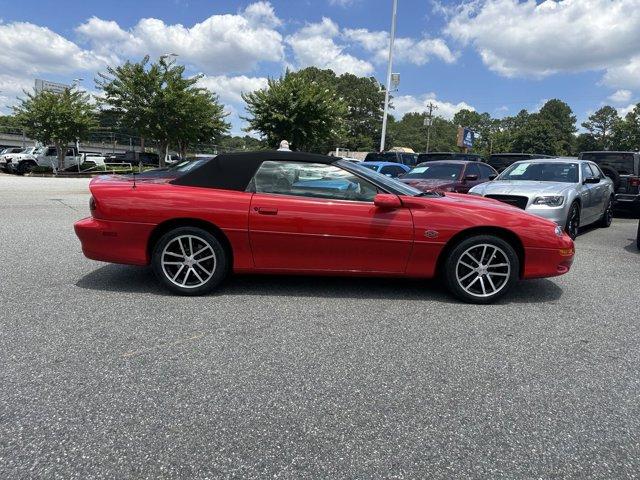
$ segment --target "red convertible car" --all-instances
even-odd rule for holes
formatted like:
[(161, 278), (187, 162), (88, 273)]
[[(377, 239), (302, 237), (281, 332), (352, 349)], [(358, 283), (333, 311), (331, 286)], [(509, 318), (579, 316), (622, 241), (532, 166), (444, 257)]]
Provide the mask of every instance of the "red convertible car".
[(572, 240), (552, 222), (494, 200), (451, 193), (423, 192), (352, 162), (325, 156), (290, 152), (228, 153), (185, 167), (185, 171), (143, 179), (130, 176), (101, 176), (90, 182), (92, 216), (74, 224), (85, 256), (100, 261), (137, 265), (152, 265), (160, 281), (173, 292), (189, 296), (213, 291), (230, 272), (241, 273), (347, 275), (430, 278), (440, 274), (454, 295), (468, 302), (488, 303), (502, 296), (519, 279), (557, 276), (568, 272), (575, 252)]

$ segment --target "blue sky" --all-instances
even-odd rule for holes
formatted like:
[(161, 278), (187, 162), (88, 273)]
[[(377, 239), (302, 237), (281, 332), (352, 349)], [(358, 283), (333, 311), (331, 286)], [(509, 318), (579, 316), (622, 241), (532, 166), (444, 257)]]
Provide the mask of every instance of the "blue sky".
[[(237, 114), (242, 112), (241, 92), (263, 86), (267, 76), (277, 76), (286, 68), (300, 68), (311, 65), (373, 76), (384, 82), (386, 37), (390, 22), (391, 0), (211, 1), (198, 0), (78, 1), (0, 0), (0, 106), (5, 112), (23, 88), (32, 86), (34, 77), (63, 81), (84, 77), (83, 86), (92, 92), (95, 73), (108, 65), (139, 58), (146, 53), (156, 56), (171, 51), (179, 54), (178, 61), (187, 65), (189, 72), (205, 74), (204, 85), (218, 93), (230, 112), (234, 133), (240, 133), (243, 125)], [(397, 62), (393, 70), (401, 73), (402, 81), (396, 96), (397, 117), (409, 111), (422, 111), (429, 100), (439, 105), (438, 114), (450, 118), (457, 109), (470, 107), (497, 116), (511, 115), (523, 108), (535, 111), (546, 99), (559, 98), (568, 102), (580, 120), (605, 103), (614, 105), (624, 114), (640, 97), (640, 13), (636, 13), (638, 0), (548, 0), (544, 2), (509, 0), (441, 1), (419, 0), (399, 0)]]

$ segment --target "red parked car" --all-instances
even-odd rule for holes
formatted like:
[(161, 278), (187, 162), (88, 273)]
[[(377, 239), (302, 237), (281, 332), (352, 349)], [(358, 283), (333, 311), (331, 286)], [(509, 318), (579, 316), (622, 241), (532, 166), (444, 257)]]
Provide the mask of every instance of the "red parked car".
[(248, 273), (384, 276), (428, 278), (441, 274), (453, 293), (467, 302), (488, 303), (500, 297), (520, 278), (550, 277), (567, 273), (574, 257), (574, 242), (554, 223), (493, 200), (456, 194), (426, 193), (349, 161), (326, 156), (289, 152), (222, 154), (176, 176), (135, 179), (130, 176), (102, 176), (90, 182), (92, 216), (74, 224), (85, 256), (100, 261), (138, 265), (152, 265), (160, 281), (173, 292), (186, 295), (203, 294), (214, 290), (230, 272)]
[(406, 174), (399, 177), (400, 180), (422, 191), (433, 191), (467, 193), (474, 186), (494, 179), (499, 174), (489, 165), (475, 161), (447, 160), (445, 161), (432, 161), (419, 164)]

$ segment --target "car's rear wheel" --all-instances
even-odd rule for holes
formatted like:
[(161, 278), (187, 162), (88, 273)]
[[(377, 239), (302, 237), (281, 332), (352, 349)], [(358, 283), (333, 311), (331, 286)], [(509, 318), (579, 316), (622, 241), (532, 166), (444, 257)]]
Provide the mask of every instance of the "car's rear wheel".
[(571, 206), (569, 211), (565, 225), (565, 230), (568, 235), (573, 239), (577, 237), (579, 229), (580, 223), (580, 208), (577, 202), (574, 202)]
[(227, 255), (223, 247), (216, 237), (206, 230), (195, 227), (180, 227), (169, 232), (162, 236), (153, 250), (152, 261), (154, 272), (164, 286), (173, 292), (183, 295), (201, 295), (213, 291), (222, 281), (226, 277), (228, 261)]
[(607, 228), (611, 225), (613, 218), (613, 197), (610, 197), (607, 202), (603, 215), (600, 221), (600, 228)]
[(519, 259), (513, 247), (507, 242), (499, 237), (488, 235), (479, 235), (463, 240), (452, 249), (444, 264), (444, 274), (447, 285), (454, 295), (466, 302), (484, 304), (491, 303), (503, 296), (518, 279), (519, 273)]
[(637, 247), (640, 251), (640, 220), (639, 222), (637, 232), (637, 237), (636, 241)]
[(33, 161), (27, 160), (19, 163), (16, 172), (19, 175), (23, 175), (27, 173), (29, 173), (38, 165)]

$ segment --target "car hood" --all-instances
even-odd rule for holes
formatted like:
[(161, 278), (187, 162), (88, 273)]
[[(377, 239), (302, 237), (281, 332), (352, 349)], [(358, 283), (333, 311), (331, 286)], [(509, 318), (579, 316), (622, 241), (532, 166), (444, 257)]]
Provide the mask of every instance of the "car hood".
[(482, 184), (471, 189), (469, 193), (474, 193), (482, 195), (490, 195), (497, 194), (530, 196), (533, 195), (546, 195), (563, 194), (568, 190), (575, 188), (575, 184), (560, 182), (530, 181), (524, 181), (518, 180), (516, 181), (493, 181)]

